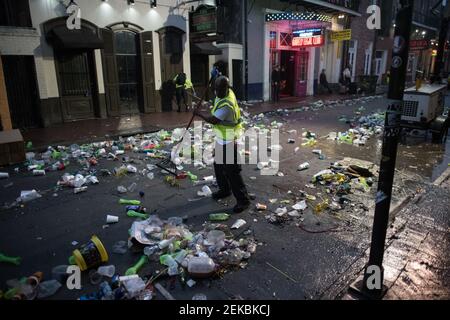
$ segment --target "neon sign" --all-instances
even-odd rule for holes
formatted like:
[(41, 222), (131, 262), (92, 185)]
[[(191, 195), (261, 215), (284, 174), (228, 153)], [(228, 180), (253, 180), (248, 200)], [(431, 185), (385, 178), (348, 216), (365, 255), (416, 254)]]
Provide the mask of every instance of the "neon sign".
[(313, 47), (322, 46), (324, 43), (324, 37), (325, 36), (321, 35), (320, 36), (304, 37), (294, 37), (292, 40), (292, 46), (295, 47)]
[(307, 37), (311, 37), (315, 36), (322, 35), (322, 29), (320, 28), (312, 28), (308, 29), (294, 30), (293, 33), (294, 37), (303, 37), (301, 38)]

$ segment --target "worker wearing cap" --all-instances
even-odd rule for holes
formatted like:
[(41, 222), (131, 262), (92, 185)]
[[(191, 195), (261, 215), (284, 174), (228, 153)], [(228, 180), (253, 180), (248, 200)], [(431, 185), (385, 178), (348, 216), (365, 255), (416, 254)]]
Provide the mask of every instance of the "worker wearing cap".
[(210, 114), (199, 110), (194, 110), (194, 114), (200, 117), (207, 122), (213, 125), (216, 138), (215, 156), (214, 169), (219, 190), (213, 194), (213, 199), (217, 200), (225, 198), (233, 194), (237, 201), (237, 203), (233, 210), (236, 213), (241, 213), (249, 207), (250, 201), (248, 193), (245, 184), (241, 175), (242, 168), (238, 161), (237, 141), (243, 133), (243, 128), (241, 116), (241, 111), (234, 93), (230, 87), (229, 79), (225, 76), (221, 76), (216, 79), (215, 84), (216, 97), (212, 108)]

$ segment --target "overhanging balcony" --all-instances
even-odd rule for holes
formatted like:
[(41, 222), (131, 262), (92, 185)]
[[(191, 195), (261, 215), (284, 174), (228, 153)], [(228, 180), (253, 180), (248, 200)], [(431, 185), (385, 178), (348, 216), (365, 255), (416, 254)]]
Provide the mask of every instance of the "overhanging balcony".
[(354, 16), (361, 16), (361, 13), (359, 13), (359, 9), (360, 1), (358, 0), (281, 0), (279, 1), (305, 7), (306, 10), (314, 12), (319, 12), (326, 13), (332, 15), (336, 15), (344, 13)]

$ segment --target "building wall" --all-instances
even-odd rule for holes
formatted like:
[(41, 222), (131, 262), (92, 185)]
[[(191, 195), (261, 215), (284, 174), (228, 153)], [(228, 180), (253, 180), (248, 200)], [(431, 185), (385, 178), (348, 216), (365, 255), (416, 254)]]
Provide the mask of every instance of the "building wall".
[[(78, 0), (77, 3), (81, 10), (81, 18), (89, 21), (102, 28), (114, 23), (125, 21), (131, 22), (140, 26), (146, 31), (154, 31), (166, 26), (175, 26), (185, 31), (183, 60), (186, 74), (190, 77), (190, 73), (189, 44), (187, 40), (188, 24), (188, 7), (172, 8), (179, 2), (175, 0), (165, 0), (164, 3), (160, 1), (156, 8), (151, 8), (148, 1), (137, 1), (134, 6), (127, 5), (127, 1), (117, 0), (111, 0), (107, 2), (94, 1), (90, 0)], [(36, 48), (36, 60), (37, 70), (44, 73), (38, 75), (39, 89), (42, 100), (59, 96), (56, 78), (55, 65), (53, 57), (53, 50), (45, 40), (42, 30), (42, 24), (50, 19), (66, 15), (64, 6), (57, 0), (31, 0), (30, 5), (33, 27), (37, 29), (38, 33), (41, 37), (41, 44), (40, 48)], [(161, 86), (161, 81), (159, 59), (154, 59), (155, 75), (155, 89), (159, 90)], [(96, 59), (98, 73), (102, 79), (101, 59)], [(153, 41), (154, 50), (152, 51), (159, 53), (159, 41)], [(99, 92), (105, 91), (101, 84), (99, 85)]]
[(8, 100), (5, 81), (3, 71), (3, 65), (2, 60), (0, 54), (0, 117), (1, 130), (11, 130), (12, 128), (12, 123), (9, 109)]
[(375, 38), (376, 33), (375, 30), (369, 30), (367, 27), (367, 19), (369, 18), (370, 14), (367, 13), (367, 9), (369, 5), (374, 1), (370, 0), (361, 0), (360, 7), (360, 13), (363, 15), (360, 17), (353, 17), (351, 22), (352, 36), (352, 40), (357, 40), (357, 49), (356, 60), (355, 73), (353, 76), (355, 77), (355, 81), (358, 81), (359, 76), (364, 75), (365, 68), (365, 64), (366, 52), (370, 53), (370, 63), (372, 63), (372, 59), (373, 45)]

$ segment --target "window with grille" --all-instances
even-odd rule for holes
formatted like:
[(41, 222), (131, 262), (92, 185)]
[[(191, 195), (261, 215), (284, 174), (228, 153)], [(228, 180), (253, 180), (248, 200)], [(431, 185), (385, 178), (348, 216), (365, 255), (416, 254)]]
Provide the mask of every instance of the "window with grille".
[(403, 116), (411, 117), (415, 117), (417, 116), (418, 106), (418, 101), (404, 101), (403, 104)]
[(128, 102), (137, 107), (137, 103), (138, 83), (139, 79), (138, 74), (139, 69), (138, 42), (138, 35), (131, 31), (125, 30), (127, 31), (120, 31), (115, 33), (115, 41), (117, 65), (119, 81), (119, 93), (121, 102)]
[(280, 45), (283, 46), (291, 46), (292, 42), (292, 35), (289, 33), (280, 33)]
[(89, 73), (88, 54), (86, 53), (75, 54), (71, 53), (60, 53), (58, 56), (59, 73), (62, 87), (62, 96), (78, 96), (89, 95), (90, 91), (90, 80)]

